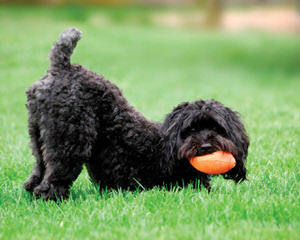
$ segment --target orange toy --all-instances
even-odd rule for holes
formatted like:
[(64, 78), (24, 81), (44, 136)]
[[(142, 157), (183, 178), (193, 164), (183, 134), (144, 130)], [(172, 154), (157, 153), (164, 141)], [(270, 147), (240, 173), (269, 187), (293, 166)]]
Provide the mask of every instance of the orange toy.
[(231, 153), (220, 151), (216, 151), (216, 152), (209, 154), (201, 156), (196, 156), (189, 159), (191, 165), (199, 171), (209, 174), (220, 174), (225, 173), (231, 169), (236, 165), (236, 163), (235, 159)]

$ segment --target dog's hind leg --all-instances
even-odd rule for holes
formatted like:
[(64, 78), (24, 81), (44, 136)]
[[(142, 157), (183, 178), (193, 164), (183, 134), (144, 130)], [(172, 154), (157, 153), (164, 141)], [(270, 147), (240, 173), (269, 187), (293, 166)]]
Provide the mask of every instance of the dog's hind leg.
[(27, 191), (32, 193), (34, 188), (38, 185), (39, 185), (42, 180), (44, 174), (45, 168), (43, 161), (42, 150), (41, 152), (42, 143), (40, 138), (40, 134), (39, 129), (36, 124), (32, 123), (34, 122), (29, 121), (29, 133), (31, 142), (32, 152), (36, 160), (35, 165), (31, 174), (28, 179), (24, 184), (24, 187)]
[(77, 178), (80, 173), (82, 169), (83, 161), (77, 160), (79, 159), (72, 158), (72, 160), (77, 162), (71, 163), (65, 163), (62, 156), (57, 156), (56, 161), (52, 161), (47, 163), (47, 167), (46, 168), (44, 177), (41, 183), (34, 190), (34, 194), (37, 198), (41, 197), (47, 200), (66, 199), (69, 195), (69, 189), (73, 182)]
[[(42, 197), (47, 200), (66, 199), (69, 194), (69, 189), (80, 173), (84, 163), (90, 159), (92, 150), (93, 144), (97, 136), (94, 119), (83, 110), (79, 112), (75, 110), (72, 115), (70, 112), (66, 115), (57, 115), (56, 118), (52, 116), (46, 116), (44, 125), (48, 126), (43, 128), (44, 132), (42, 133), (43, 145), (43, 158), (45, 165), (45, 173), (41, 182), (34, 190), (34, 194), (37, 198)], [(71, 107), (65, 107), (65, 111), (72, 111)], [(55, 108), (52, 108), (55, 113)]]

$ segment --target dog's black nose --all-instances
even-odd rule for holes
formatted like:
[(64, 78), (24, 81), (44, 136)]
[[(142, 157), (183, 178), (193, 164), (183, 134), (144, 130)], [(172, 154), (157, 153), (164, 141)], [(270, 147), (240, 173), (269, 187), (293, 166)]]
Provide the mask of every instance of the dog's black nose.
[(205, 143), (201, 145), (201, 149), (204, 150), (208, 150), (213, 146), (209, 143)]

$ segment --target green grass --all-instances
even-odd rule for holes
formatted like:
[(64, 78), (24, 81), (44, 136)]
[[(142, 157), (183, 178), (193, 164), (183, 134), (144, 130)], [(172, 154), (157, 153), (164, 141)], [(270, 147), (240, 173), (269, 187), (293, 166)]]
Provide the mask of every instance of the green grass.
[[(0, 12), (0, 218), (0, 239), (300, 239), (299, 167), (300, 153), (300, 47), (299, 36), (285, 36), (257, 33), (219, 33), (185, 29), (165, 29), (149, 25), (95, 24), (88, 14), (83, 18), (66, 18), (59, 9), (1, 7)], [(120, 87), (131, 104), (152, 120), (161, 120), (177, 103), (203, 98), (214, 98), (240, 112), (250, 137), (251, 145), (247, 164), (249, 181), (238, 185), (214, 176), (212, 183), (213, 191), (209, 194), (190, 187), (172, 190), (156, 189), (141, 192), (111, 191), (99, 193), (89, 180), (85, 170), (71, 188), (70, 199), (59, 204), (33, 199), (22, 187), (33, 165), (34, 160), (28, 147), (27, 120), (25, 105), (25, 90), (46, 71), (48, 64), (47, 56), (50, 47), (61, 31), (68, 26), (76, 26), (83, 31), (83, 37), (76, 49), (72, 60), (102, 74)], [(74, 10), (63, 9), (68, 14)]]

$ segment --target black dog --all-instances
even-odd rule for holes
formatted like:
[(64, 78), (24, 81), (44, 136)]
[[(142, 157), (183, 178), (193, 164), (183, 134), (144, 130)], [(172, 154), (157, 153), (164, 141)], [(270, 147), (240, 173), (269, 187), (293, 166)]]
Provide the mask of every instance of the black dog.
[(113, 84), (104, 78), (80, 66), (70, 64), (70, 57), (81, 35), (80, 31), (70, 28), (63, 32), (51, 50), (50, 55), (51, 64), (45, 76), (36, 82), (27, 91), (29, 119), (29, 132), (32, 147), (36, 162), (33, 172), (24, 186), (26, 190), (37, 196), (46, 199), (67, 198), (73, 181), (77, 178), (85, 164), (91, 179), (102, 187), (109, 188), (120, 188), (133, 190), (140, 186), (148, 188), (158, 185), (164, 185), (169, 186), (176, 183), (189, 182), (197, 180), (210, 191), (209, 176), (196, 170), (190, 165), (188, 158), (221, 150), (232, 153), (236, 160), (236, 166), (223, 176), (238, 182), (246, 179), (246, 170), (245, 165), (249, 143), (245, 130), (236, 113), (214, 100), (187, 102), (180, 104), (168, 115), (163, 123), (152, 122), (144, 118), (139, 112), (129, 105), (119, 89)]

